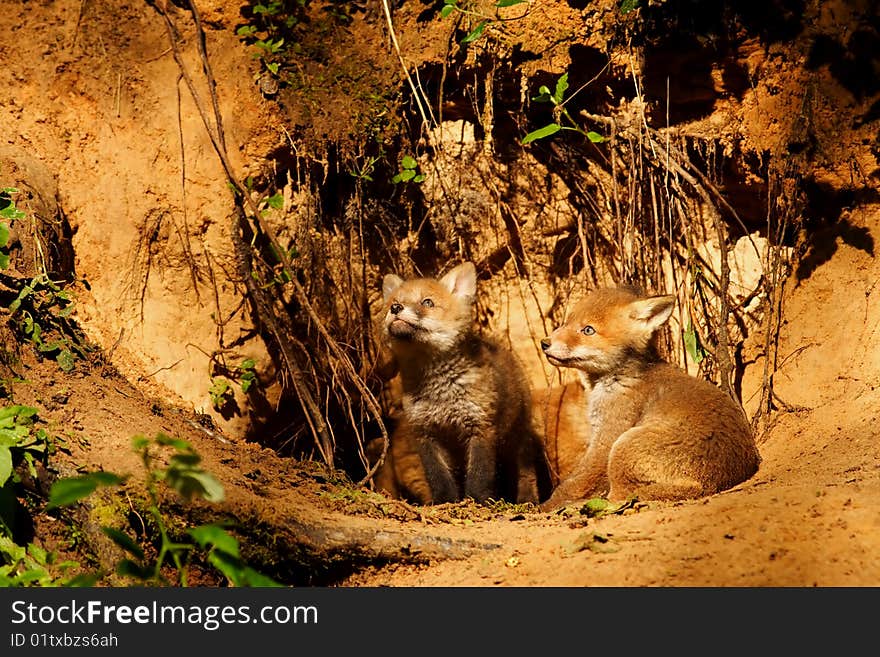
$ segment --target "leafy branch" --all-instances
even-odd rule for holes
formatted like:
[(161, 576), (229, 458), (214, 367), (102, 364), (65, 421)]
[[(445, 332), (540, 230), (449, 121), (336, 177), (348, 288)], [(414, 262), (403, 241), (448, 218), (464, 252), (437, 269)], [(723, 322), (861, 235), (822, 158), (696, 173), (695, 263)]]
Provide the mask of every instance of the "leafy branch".
[(425, 175), (419, 171), (418, 163), (411, 155), (405, 155), (401, 160), (401, 169), (392, 179), (392, 183), (409, 182), (419, 183), (425, 180)]
[[(37, 408), (20, 405), (13, 405), (0, 408), (0, 587), (43, 586), (93, 584), (93, 579), (80, 576), (64, 579), (64, 572), (80, 564), (72, 561), (57, 562), (55, 553), (47, 551), (33, 542), (25, 546), (17, 544), (14, 533), (15, 517), (22, 509), (21, 497), (24, 491), (16, 467), (24, 462), (31, 477), (37, 479), (36, 463), (47, 464), (49, 457), (59, 449), (57, 442), (45, 429), (35, 427)], [(61, 576), (54, 575), (60, 570)]]
[[(145, 481), (148, 511), (158, 533), (157, 555), (152, 559), (140, 544), (125, 532), (111, 526), (103, 526), (101, 531), (128, 555), (116, 564), (117, 575), (147, 583), (170, 584), (164, 573), (169, 569), (176, 573), (178, 586), (187, 586), (189, 562), (193, 553), (200, 549), (207, 560), (235, 586), (280, 586), (277, 582), (253, 569), (242, 560), (238, 540), (217, 524), (208, 524), (187, 529), (186, 534), (191, 541), (178, 541), (172, 537), (167, 519), (163, 513), (158, 484), (164, 484), (188, 501), (194, 497), (215, 503), (225, 499), (222, 485), (200, 466), (201, 458), (187, 441), (171, 437), (160, 433), (152, 440), (137, 435), (132, 442), (133, 450), (139, 454), (146, 474)], [(105, 472), (93, 472), (81, 476), (57, 480), (51, 487), (47, 510), (71, 505), (89, 496), (100, 487), (121, 485), (127, 477)], [(173, 453), (164, 469), (156, 467), (157, 457), (153, 450), (155, 448), (172, 448)]]
[(4, 270), (9, 267), (10, 257), (8, 251), (10, 236), (10, 227), (13, 222), (23, 220), (26, 216), (24, 212), (17, 207), (12, 196), (18, 193), (19, 189), (12, 187), (0, 188), (0, 269)]
[(550, 103), (553, 107), (553, 122), (529, 133), (520, 142), (525, 145), (537, 140), (548, 137), (565, 130), (576, 132), (587, 138), (591, 143), (601, 143), (607, 141), (604, 136), (592, 130), (584, 130), (572, 117), (564, 105), (574, 97), (573, 95), (566, 99), (565, 94), (569, 87), (568, 78), (568, 73), (564, 73), (557, 81), (553, 92), (545, 85), (539, 86), (539, 95), (532, 98), (533, 101), (540, 103)]
[(507, 8), (527, 2), (527, 0), (498, 0), (495, 4), (496, 12), (496, 16), (487, 16), (481, 13), (463, 7), (460, 0), (444, 0), (444, 5), (441, 10), (440, 14), (441, 18), (446, 18), (455, 12), (461, 16), (474, 17), (480, 21), (477, 24), (460, 42), (463, 46), (472, 43), (480, 38), (483, 34), (485, 30), (491, 23), (508, 20), (515, 20), (510, 18), (505, 19), (501, 18), (497, 15), (497, 9)]

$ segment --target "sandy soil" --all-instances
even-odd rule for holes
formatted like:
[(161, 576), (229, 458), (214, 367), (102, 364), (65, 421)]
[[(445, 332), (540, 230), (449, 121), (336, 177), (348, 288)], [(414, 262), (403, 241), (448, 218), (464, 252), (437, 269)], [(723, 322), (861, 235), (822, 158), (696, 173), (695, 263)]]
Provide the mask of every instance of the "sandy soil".
[[(590, 519), (577, 513), (476, 509), (466, 503), (419, 510), (367, 494), (363, 500), (345, 498), (346, 488), (312, 464), (299, 464), (241, 438), (248, 416), (205, 422), (207, 361), (217, 332), (212, 313), (226, 314), (236, 303), (234, 286), (223, 274), (229, 255), (227, 194), (222, 172), (168, 52), (162, 22), (148, 5), (61, 0), (16, 3), (0, 16), (1, 33), (17, 35), (0, 43), (0, 84), (9, 91), (0, 104), (5, 143), (40, 158), (57, 176), (60, 203), (73, 228), (77, 275), (90, 285), (78, 290), (78, 318), (91, 338), (108, 352), (113, 367), (94, 364), (64, 375), (53, 364), (24, 357), (23, 383), (14, 385), (15, 400), (36, 405), (45, 421), (67, 435), (71, 454), (62, 457), (64, 472), (77, 468), (137, 472), (139, 464), (129, 448), (131, 436), (161, 431), (189, 439), (228, 491), (219, 514), (264, 528), (280, 542), (294, 541), (299, 523), (362, 532), (365, 560), (331, 572), (297, 574), (290, 582), (366, 586), (880, 586), (880, 444), (877, 423), (880, 400), (880, 314), (876, 286), (880, 270), (873, 253), (873, 237), (880, 229), (876, 156), (871, 156), (870, 123), (840, 135), (836, 148), (851, 155), (826, 152), (821, 180), (840, 188), (850, 171), (861, 172), (868, 193), (855, 196), (840, 210), (850, 232), (839, 231), (831, 221), (821, 239), (828, 257), (814, 257), (810, 275), (786, 282), (776, 383), (779, 407), (760, 427), (761, 468), (751, 480), (710, 498), (682, 503), (642, 503), (623, 514)], [(236, 2), (204, 2), (203, 12), (211, 24), (209, 50), (215, 58), (234, 159), (243, 175), (284, 138), (271, 102), (260, 96), (246, 71), (252, 62), (228, 27), (238, 20)], [(774, 149), (772, 115), (785, 112), (785, 93), (761, 96), (773, 84), (766, 82), (740, 107), (720, 103), (716, 117), (732, 117)], [(754, 414), (764, 363), (757, 335), (745, 350), (752, 359), (743, 382), (745, 407)], [(266, 351), (241, 315), (224, 329), (239, 340), (239, 354), (266, 363)], [(830, 77), (821, 75), (813, 82), (852, 111), (870, 106), (873, 96), (842, 93)], [(578, 17), (567, 5), (555, 15), (544, 8), (529, 20), (565, 23)], [(757, 46), (739, 56), (771, 67)], [(815, 121), (836, 121), (831, 102), (818, 110)], [(220, 281), (218, 298), (209, 295), (211, 279)], [(446, 43), (422, 40), (425, 49)], [(710, 118), (693, 130), (712, 128)], [(416, 48), (411, 33), (403, 47)]]

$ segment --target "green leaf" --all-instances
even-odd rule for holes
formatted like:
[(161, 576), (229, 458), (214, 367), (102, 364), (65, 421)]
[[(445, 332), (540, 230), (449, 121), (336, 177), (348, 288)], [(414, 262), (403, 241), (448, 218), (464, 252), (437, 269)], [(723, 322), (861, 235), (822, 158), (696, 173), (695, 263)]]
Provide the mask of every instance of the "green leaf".
[(687, 352), (696, 364), (698, 364), (705, 358), (705, 352), (700, 342), (699, 337), (692, 322), (689, 320), (684, 336), (684, 342)]
[(256, 374), (251, 371), (246, 371), (241, 377), (240, 386), (243, 393), (247, 393), (252, 386), (256, 383)]
[(0, 210), (0, 218), (9, 220), (11, 222), (24, 219), (26, 215), (24, 212), (19, 209), (13, 204), (9, 204), (9, 205)]
[(224, 491), (222, 486), (212, 475), (197, 467), (185, 466), (178, 467), (174, 464), (170, 464), (165, 473), (165, 482), (186, 499), (196, 496), (210, 502), (221, 502), (224, 498)]
[(8, 224), (4, 222), (0, 222), (0, 248), (4, 248), (8, 246), (10, 233)]
[(533, 97), (532, 101), (544, 103), (553, 101), (552, 95), (549, 89), (546, 85), (539, 86), (539, 92), (538, 96)]
[(214, 407), (220, 409), (227, 403), (232, 396), (230, 386), (228, 381), (224, 379), (211, 379), (212, 384), (208, 391)]
[[(30, 451), (26, 451), (24, 454), (24, 461), (27, 463), (28, 471), (32, 478), (36, 479), (38, 475), (34, 462), (34, 457)], [(41, 449), (36, 447), (35, 451), (44, 451)]]
[(219, 525), (209, 524), (189, 529), (188, 532), (200, 547), (205, 549), (214, 548), (234, 557), (240, 557), (239, 543), (237, 539), (231, 535)]
[(13, 466), (11, 452), (9, 448), (5, 446), (0, 446), (0, 486), (3, 486), (9, 478), (12, 473)]
[(208, 556), (208, 561), (228, 579), (233, 586), (242, 586), (244, 578), (243, 574), (244, 566), (243, 562), (238, 558), (219, 551), (211, 551)]
[(640, 0), (622, 0), (619, 7), (621, 14), (626, 14), (631, 12), (639, 7)]
[(445, 18), (449, 16), (455, 9), (454, 4), (445, 4), (440, 13), (441, 18)]
[(412, 180), (417, 173), (412, 169), (405, 169), (399, 173), (400, 181), (406, 182)]
[(188, 452), (192, 452), (192, 447), (190, 443), (181, 439), (171, 437), (161, 433), (158, 433), (155, 439), (156, 443), (165, 446), (171, 446), (178, 450)]
[(256, 364), (255, 360), (250, 358), (244, 360), (238, 367), (242, 370), (250, 370), (254, 368)]
[(469, 44), (477, 40), (483, 33), (488, 23), (488, 20), (483, 20), (469, 33), (459, 42), (462, 44)]
[(513, 6), (526, 2), (528, 0), (499, 0), (494, 6), (501, 8)]
[(208, 557), (209, 562), (229, 579), (234, 586), (241, 587), (278, 587), (282, 585), (267, 576), (263, 575), (247, 565), (239, 559), (219, 551), (211, 551)]
[(94, 587), (98, 581), (98, 577), (93, 574), (79, 574), (64, 583), (64, 587)]
[(391, 181), (396, 184), (402, 182), (402, 178), (400, 173), (399, 173), (392, 177)]
[(249, 587), (282, 587), (284, 585), (267, 576), (255, 570), (249, 566), (245, 566), (241, 573), (242, 585)]
[(102, 471), (90, 473), (85, 475), (57, 480), (52, 484), (49, 495), (49, 501), (46, 510), (70, 505), (86, 497), (92, 493), (100, 486), (115, 486), (124, 482), (124, 477), (111, 473)]
[(0, 426), (12, 426), (12, 423), (8, 422), (9, 418), (13, 418), (17, 424), (30, 419), (37, 415), (38, 410), (34, 407), (22, 405), (12, 405), (3, 407), (0, 411)]
[(558, 79), (553, 97), (554, 103), (558, 105), (563, 102), (564, 95), (569, 86), (568, 79), (568, 73), (565, 73)]
[(144, 553), (140, 546), (129, 536), (123, 532), (115, 528), (104, 525), (101, 529), (116, 545), (135, 557), (140, 560), (144, 560)]
[(0, 428), (0, 447), (13, 447), (18, 446), (22, 438), (29, 433), (26, 427), (18, 427), (14, 429)]
[(181, 453), (173, 455), (169, 461), (169, 466), (177, 468), (191, 468), (196, 466), (201, 462), (201, 458), (198, 454), (192, 453)]
[(529, 133), (524, 137), (521, 143), (525, 145), (533, 141), (553, 135), (561, 130), (561, 125), (553, 123)]
[(46, 566), (49, 556), (46, 550), (39, 546), (31, 543), (27, 547), (27, 552), (40, 566)]
[(148, 567), (144, 567), (137, 563), (129, 559), (123, 559), (118, 562), (116, 570), (117, 574), (124, 577), (129, 577), (141, 580), (149, 580), (152, 576), (152, 571)]
[(590, 517), (600, 515), (609, 509), (610, 503), (607, 499), (601, 498), (592, 498), (587, 500), (581, 509), (581, 513)]
[(419, 183), (425, 180), (425, 175), (423, 174), (418, 174), (413, 178), (412, 182), (417, 183)]
[(69, 372), (73, 370), (75, 366), (75, 359), (71, 350), (64, 348), (58, 355), (56, 359), (61, 370), (65, 372)]
[(149, 439), (140, 435), (138, 435), (132, 438), (132, 449), (136, 451), (141, 451), (149, 445)]
[(401, 164), (404, 169), (416, 169), (418, 165), (417, 161), (412, 157), (408, 155), (404, 155), (401, 161)]
[(277, 192), (276, 194), (266, 199), (267, 204), (274, 209), (283, 209), (284, 199), (283, 194)]
[(606, 141), (606, 138), (600, 134), (593, 131), (589, 131), (585, 134), (589, 140), (594, 143), (602, 143)]

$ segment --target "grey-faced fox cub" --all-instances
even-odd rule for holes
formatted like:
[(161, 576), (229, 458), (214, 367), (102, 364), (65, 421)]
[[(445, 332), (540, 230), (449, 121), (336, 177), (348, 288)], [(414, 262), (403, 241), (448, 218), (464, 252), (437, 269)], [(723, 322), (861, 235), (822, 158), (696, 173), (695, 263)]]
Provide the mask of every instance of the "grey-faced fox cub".
[(590, 390), (586, 409), (591, 431), (588, 447), (568, 478), (559, 485), (544, 506), (547, 510), (584, 497), (606, 494), (612, 500), (629, 498), (674, 500), (700, 497), (724, 490), (750, 478), (758, 469), (760, 458), (744, 412), (729, 396), (707, 381), (693, 377), (657, 356), (655, 333), (670, 317), (675, 301), (671, 296), (641, 297), (629, 288), (596, 290), (576, 305), (564, 324), (540, 342), (544, 353), (553, 365), (580, 369)]
[(469, 497), (481, 503), (491, 499), (536, 503), (549, 496), (550, 480), (543, 449), (531, 423), (531, 404), (529, 386), (516, 356), (500, 345), (477, 334), (473, 325), (473, 306), (476, 290), (476, 270), (470, 261), (456, 267), (439, 280), (424, 278), (405, 280), (391, 273), (383, 279), (384, 313), (380, 332), (394, 356), (402, 383), (402, 413), (391, 439), (392, 447), (413, 445), (420, 459), (433, 504), (454, 501)]

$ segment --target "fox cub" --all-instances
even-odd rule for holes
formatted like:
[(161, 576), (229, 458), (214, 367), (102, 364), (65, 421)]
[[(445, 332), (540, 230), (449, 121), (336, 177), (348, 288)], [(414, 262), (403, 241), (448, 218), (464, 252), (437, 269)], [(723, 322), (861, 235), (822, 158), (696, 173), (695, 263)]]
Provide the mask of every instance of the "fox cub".
[(476, 290), (476, 269), (471, 262), (457, 266), (439, 280), (424, 278), (405, 280), (391, 273), (383, 279), (384, 315), (380, 330), (396, 361), (402, 385), (402, 413), (391, 439), (392, 447), (413, 445), (423, 468), (431, 503), (455, 502), (468, 496), (481, 503), (491, 499), (537, 503), (549, 496), (550, 478), (539, 437), (532, 428), (530, 390), (518, 360), (510, 351), (474, 332), (473, 306)]
[(575, 306), (564, 324), (540, 342), (543, 352), (552, 365), (579, 369), (590, 390), (586, 410), (591, 433), (587, 449), (567, 479), (560, 484), (543, 508), (555, 508), (573, 500), (606, 493), (613, 501), (627, 498), (676, 500), (700, 497), (724, 490), (750, 478), (758, 469), (760, 458), (743, 410), (727, 395), (707, 381), (693, 377), (658, 356), (655, 334), (671, 315), (675, 300), (672, 296), (641, 297), (629, 288), (596, 290)]

